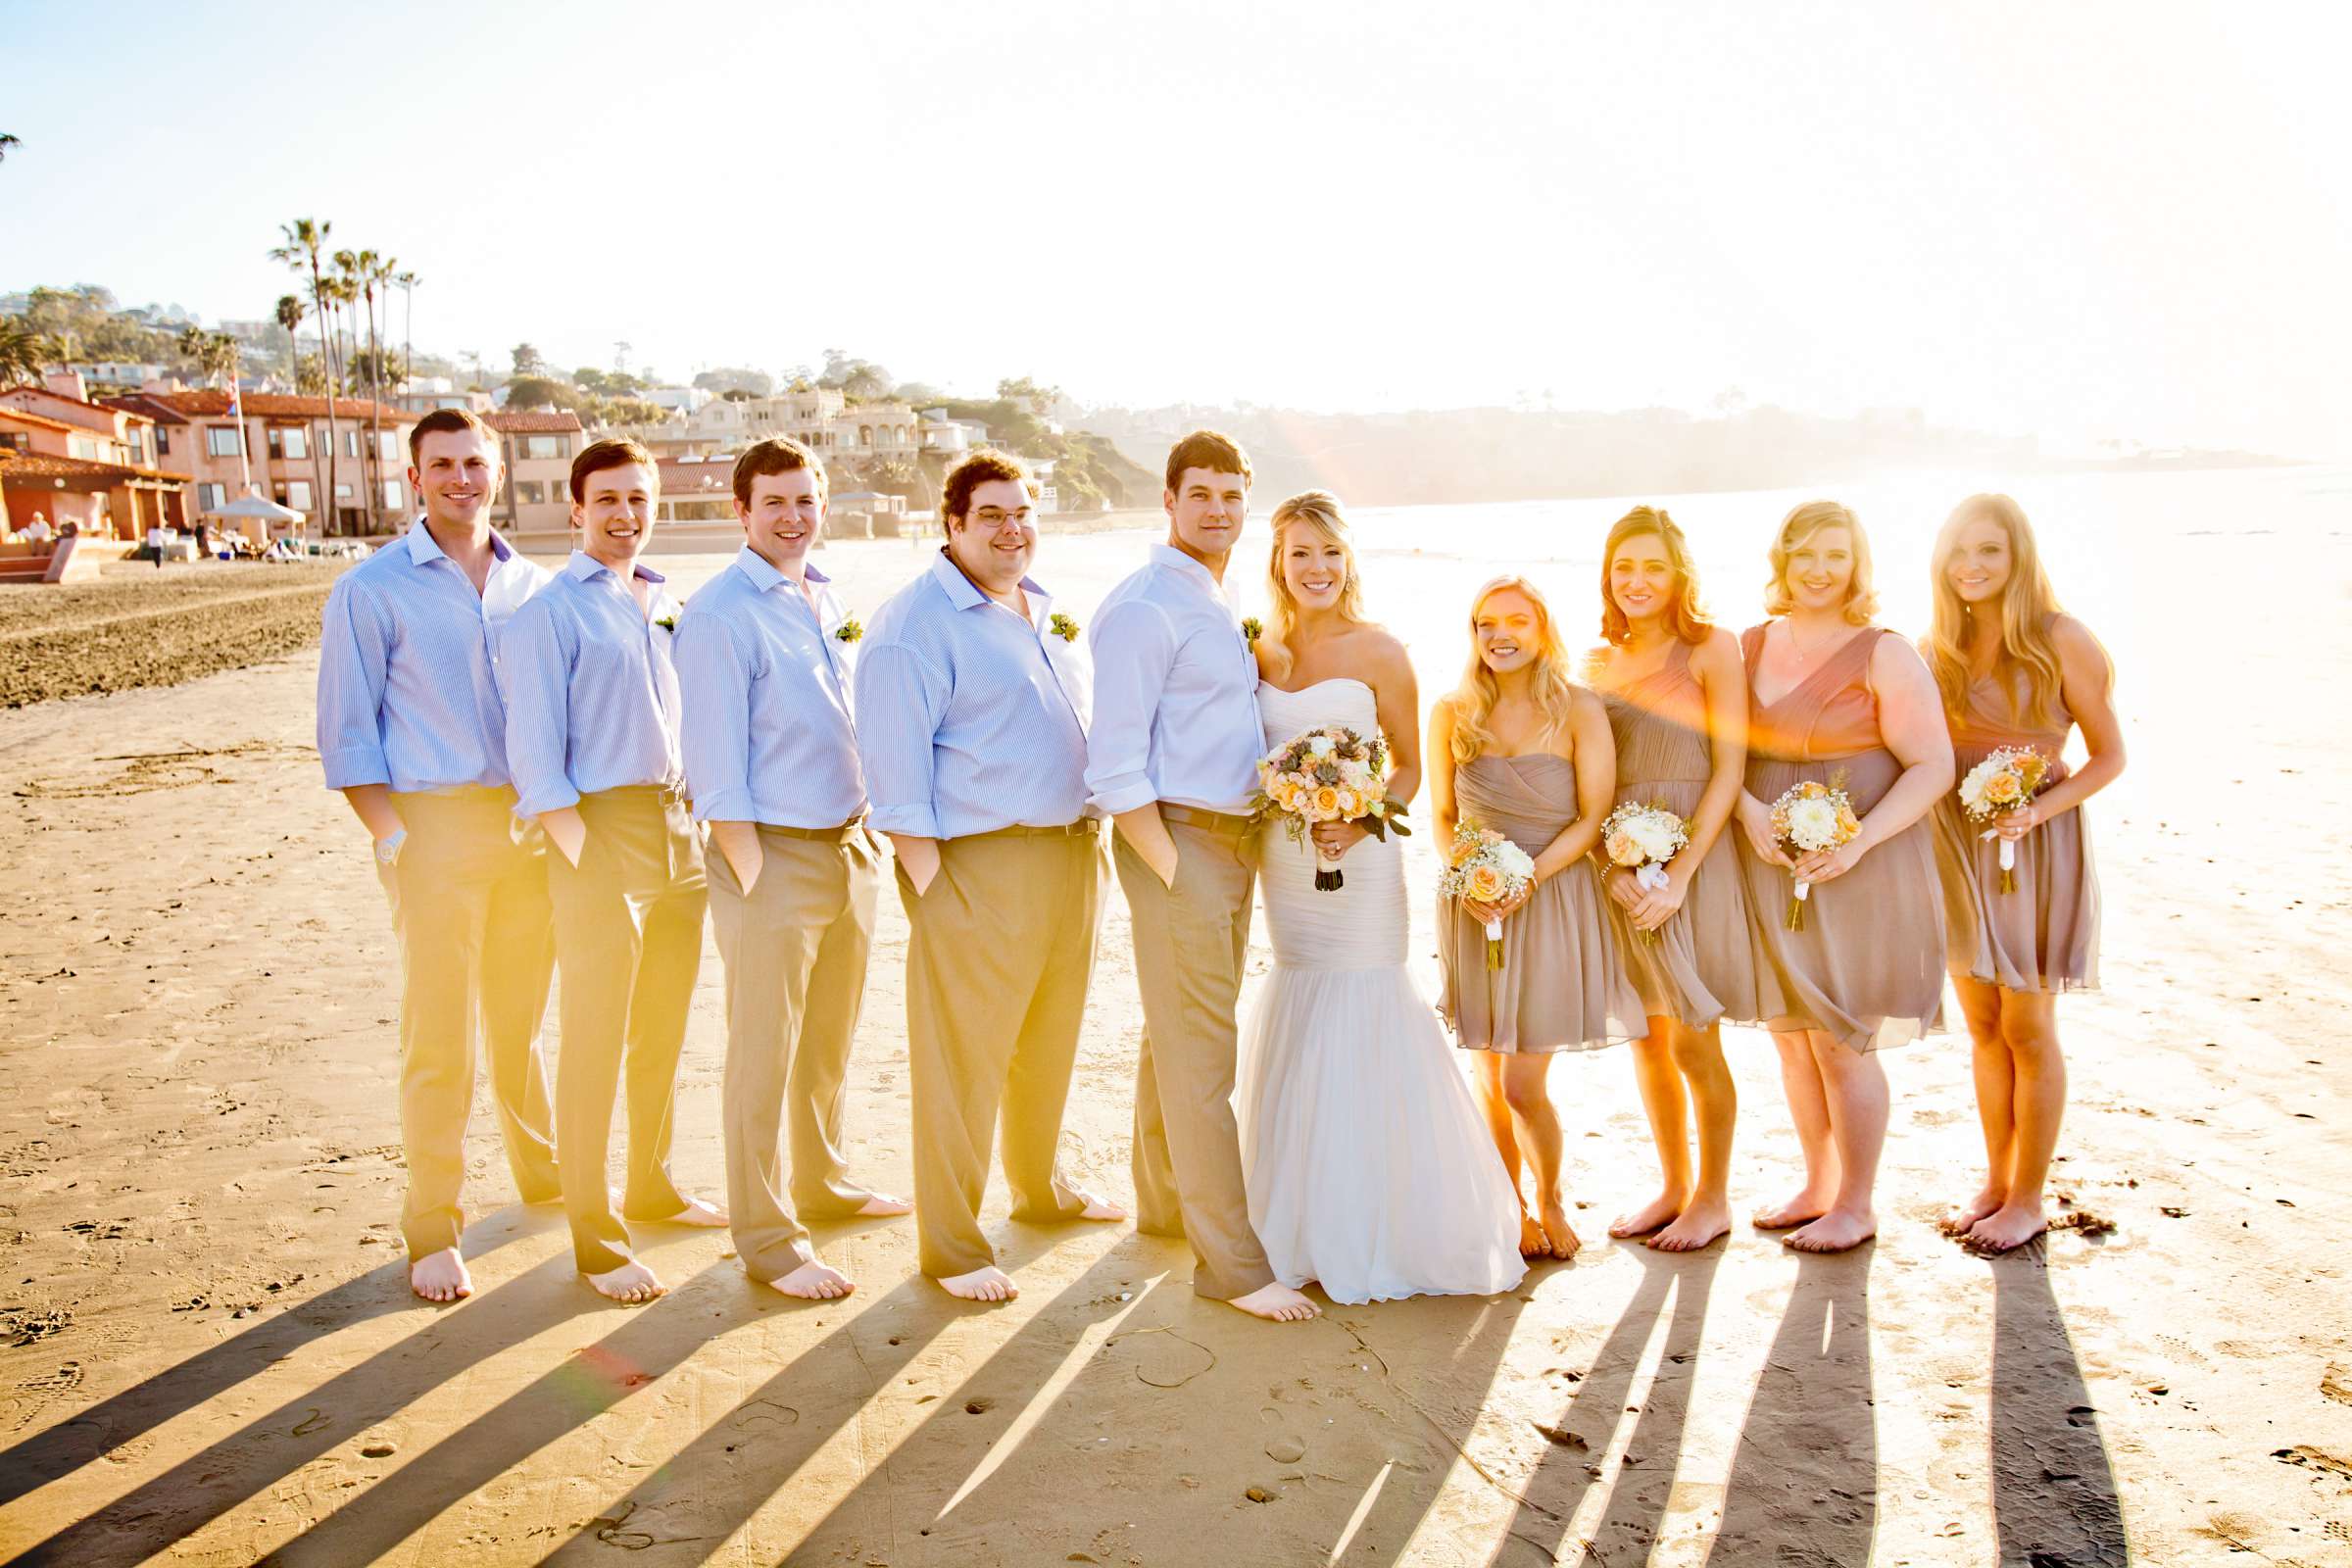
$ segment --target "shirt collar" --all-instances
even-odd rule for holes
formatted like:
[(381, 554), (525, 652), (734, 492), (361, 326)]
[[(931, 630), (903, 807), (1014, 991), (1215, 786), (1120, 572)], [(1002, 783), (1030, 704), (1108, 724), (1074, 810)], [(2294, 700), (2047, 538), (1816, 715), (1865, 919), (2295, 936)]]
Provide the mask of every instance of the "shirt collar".
[[(413, 564), (420, 566), (436, 560), (448, 559), (420, 514), (412, 524), (406, 536)], [(496, 530), (491, 529), (490, 540), (495, 562), (503, 564), (513, 557), (513, 550)]]
[[(617, 575), (612, 568), (581, 550), (575, 549), (566, 564), (564, 573), (575, 580), (587, 582), (600, 574)], [(639, 579), (658, 584), (665, 583), (666, 578), (640, 562), (635, 564), (633, 575)]]
[(1183, 576), (1223, 603), (1225, 598), (1221, 585), (1198, 560), (1164, 543), (1154, 543), (1150, 547), (1152, 562)]
[[(764, 592), (792, 580), (754, 550), (747, 544), (739, 549), (735, 564), (757, 590)], [(812, 564), (805, 562), (803, 576), (808, 583), (821, 587), (829, 584), (830, 578)]]
[[(965, 611), (994, 602), (969, 579), (943, 546), (932, 561), (930, 573), (956, 611)], [(1028, 595), (1050, 601), (1051, 595), (1031, 578), (1025, 575), (1018, 584)]]

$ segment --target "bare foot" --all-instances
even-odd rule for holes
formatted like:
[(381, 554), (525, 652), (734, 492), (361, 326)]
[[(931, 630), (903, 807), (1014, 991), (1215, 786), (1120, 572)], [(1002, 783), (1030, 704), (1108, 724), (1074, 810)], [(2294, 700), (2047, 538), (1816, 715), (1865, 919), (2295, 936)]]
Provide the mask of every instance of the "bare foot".
[(1842, 1252), (1875, 1237), (1875, 1215), (1868, 1209), (1857, 1211), (1833, 1207), (1817, 1219), (1784, 1238), (1784, 1245), (1802, 1251), (1821, 1253)]
[(1267, 1320), (1283, 1322), (1306, 1321), (1320, 1315), (1320, 1309), (1312, 1300), (1298, 1292), (1275, 1282), (1230, 1300), (1228, 1304), (1248, 1314)]
[(697, 1198), (689, 1198), (684, 1208), (649, 1223), (700, 1228), (721, 1228), (728, 1225), (729, 1219), (726, 1211), (715, 1203)]
[(1967, 1204), (1948, 1213), (1939, 1223), (1939, 1228), (1946, 1236), (1961, 1237), (1981, 1221), (1993, 1214), (2003, 1206), (2007, 1194), (1989, 1182)]
[(1112, 1201), (1082, 1190), (1075, 1190), (1074, 1195), (1084, 1200), (1084, 1206), (1077, 1218), (1092, 1222), (1112, 1222), (1123, 1221), (1129, 1217), (1124, 1208)]
[(1541, 1257), (1549, 1255), (1550, 1244), (1542, 1225), (1534, 1213), (1523, 1207), (1520, 1216), (1521, 1235), (1519, 1247), (1522, 1257)]
[(1615, 1239), (1627, 1239), (1648, 1235), (1671, 1223), (1683, 1209), (1683, 1200), (1663, 1192), (1644, 1204), (1620, 1215), (1609, 1224), (1606, 1234)]
[(1678, 1252), (1701, 1250), (1728, 1233), (1732, 1223), (1732, 1215), (1727, 1200), (1694, 1202), (1678, 1216), (1672, 1224), (1648, 1238), (1645, 1244), (1657, 1251)]
[(1758, 1230), (1784, 1230), (1804, 1225), (1821, 1218), (1830, 1208), (1832, 1200), (1829, 1196), (1817, 1196), (1808, 1188), (1782, 1203), (1759, 1208), (1752, 1214), (1751, 1223)]
[(991, 1265), (961, 1275), (940, 1278), (938, 1283), (950, 1294), (963, 1299), (988, 1302), (1007, 1301), (1017, 1297), (1019, 1289), (1004, 1270)]
[(1541, 1213), (1542, 1225), (1548, 1242), (1547, 1254), (1556, 1259), (1573, 1258), (1581, 1249), (1581, 1239), (1574, 1229), (1561, 1202), (1555, 1200), (1543, 1202)]
[(856, 1211), (857, 1215), (863, 1217), (887, 1217), (905, 1215), (912, 1212), (913, 1206), (910, 1200), (891, 1195), (876, 1192), (869, 1195)]
[(1992, 1213), (1978, 1219), (1968, 1230), (1962, 1240), (1972, 1250), (1987, 1253), (2007, 1252), (2042, 1234), (2047, 1228), (2046, 1215), (2037, 1201), (2031, 1207), (2006, 1203)]
[(806, 1299), (825, 1300), (848, 1297), (855, 1289), (854, 1282), (837, 1270), (812, 1258), (782, 1277), (758, 1282), (786, 1296)]
[(436, 1302), (454, 1301), (470, 1296), (473, 1289), (469, 1274), (459, 1251), (453, 1247), (427, 1255), (411, 1263), (411, 1284), (413, 1293), (421, 1298)]
[(614, 1269), (603, 1273), (583, 1276), (599, 1294), (624, 1304), (641, 1304), (652, 1300), (666, 1293), (666, 1286), (651, 1269), (641, 1262), (631, 1260)]

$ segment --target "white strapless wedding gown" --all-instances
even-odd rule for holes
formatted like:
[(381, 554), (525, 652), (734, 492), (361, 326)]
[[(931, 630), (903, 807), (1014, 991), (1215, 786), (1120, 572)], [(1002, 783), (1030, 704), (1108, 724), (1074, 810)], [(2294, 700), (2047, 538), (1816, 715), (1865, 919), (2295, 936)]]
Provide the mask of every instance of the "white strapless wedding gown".
[[(1244, 1032), (1235, 1099), (1250, 1217), (1278, 1279), (1294, 1288), (1314, 1280), (1334, 1301), (1353, 1303), (1430, 1294), (1493, 1294), (1511, 1288), (1523, 1275), (1516, 1200), (1492, 1138), (1436, 1015), (1406, 967), (1410, 921), (1398, 844), (1368, 838), (1344, 857), (1342, 889), (1317, 892), (1312, 844), (1294, 844), (1280, 826), (1262, 831), (1261, 886), (1276, 963)], [(1379, 729), (1374, 695), (1364, 683), (1344, 677), (1292, 693), (1261, 683), (1257, 703), (1268, 751), (1311, 727), (1341, 723), (1368, 737)]]

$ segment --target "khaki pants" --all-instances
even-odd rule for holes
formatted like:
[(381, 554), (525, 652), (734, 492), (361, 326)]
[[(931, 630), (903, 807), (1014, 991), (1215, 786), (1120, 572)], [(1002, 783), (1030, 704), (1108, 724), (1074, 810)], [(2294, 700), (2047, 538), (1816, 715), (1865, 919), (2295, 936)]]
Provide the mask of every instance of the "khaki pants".
[(543, 836), (512, 816), (513, 790), (488, 787), (390, 797), (408, 832), (397, 866), (377, 870), (389, 902), (402, 964), (400, 1112), (408, 1180), (401, 1224), (412, 1260), (457, 1246), (466, 1220), (460, 1200), (465, 1169), (465, 1138), (471, 1107), (480, 1043), (487, 1042), (496, 1109), (512, 1176), (524, 1202), (549, 1201), (559, 1191), (547, 1074), (536, 1041), (547, 1004), (554, 953)]
[(1249, 939), (1253, 876), (1245, 837), (1173, 821), (1167, 825), (1179, 853), (1173, 887), (1164, 883), (1122, 838), (1113, 856), (1131, 909), (1134, 954), (1146, 1023), (1138, 1065), (1132, 1156), (1141, 1231), (1189, 1238), (1196, 1253), (1196, 1293), (1227, 1300), (1272, 1283), (1272, 1271), (1250, 1221), (1233, 1105), (1238, 1041), (1236, 1010)]
[(906, 973), (916, 1201), (921, 1270), (935, 1278), (963, 1274), (995, 1262), (978, 1218), (1000, 1108), (1003, 1114), (1003, 1164), (1015, 1219), (1048, 1221), (1077, 1217), (1085, 1203), (1055, 1173), (1055, 1155), (1094, 959), (1105, 873), (1099, 833), (1013, 829), (941, 842), (939, 874), (919, 897), (902, 867), (897, 881), (911, 929)]
[[(706, 889), (700, 850), (683, 801), (650, 785), (585, 795), (577, 805), (588, 831), (576, 869), (557, 854), (548, 858), (558, 956), (562, 974), (557, 1100), (563, 1193), (579, 1271), (599, 1275), (620, 1266), (633, 1255), (621, 1215), (640, 1221), (665, 1220), (687, 1205), (668, 1174), (676, 1072), (701, 954)], [(613, 1109), (625, 1057), (626, 1179), (619, 1214), (613, 1208), (606, 1179)]]
[[(717, 942), (725, 970), (728, 1036), (722, 1107), (730, 1217), (737, 1250), (752, 1278), (772, 1281), (814, 1257), (802, 1216), (840, 1217), (854, 1213), (871, 1195), (850, 1183), (842, 1149), (847, 1065), (861, 1007), (877, 906), (880, 862), (873, 840), (860, 825), (820, 836), (761, 824), (762, 868), (751, 894), (744, 894), (724, 854), (710, 853), (710, 899)], [(788, 1201), (779, 1144), (789, 1137), (791, 1171)]]

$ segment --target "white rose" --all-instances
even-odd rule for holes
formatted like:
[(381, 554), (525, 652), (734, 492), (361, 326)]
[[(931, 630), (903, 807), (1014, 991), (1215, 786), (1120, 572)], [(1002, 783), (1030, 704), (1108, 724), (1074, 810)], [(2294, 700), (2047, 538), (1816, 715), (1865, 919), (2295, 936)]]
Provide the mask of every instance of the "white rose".
[(1838, 813), (1834, 802), (1825, 798), (1812, 798), (1793, 803), (1788, 812), (1789, 839), (1801, 848), (1810, 851), (1829, 849), (1836, 845), (1838, 825)]
[(1506, 841), (1494, 847), (1492, 852), (1498, 866), (1514, 878), (1529, 878), (1533, 876), (1535, 867), (1533, 858), (1516, 845)]
[(1334, 748), (1334, 744), (1330, 736), (1318, 735), (1309, 740), (1307, 749), (1310, 755), (1319, 758), (1329, 757)]

